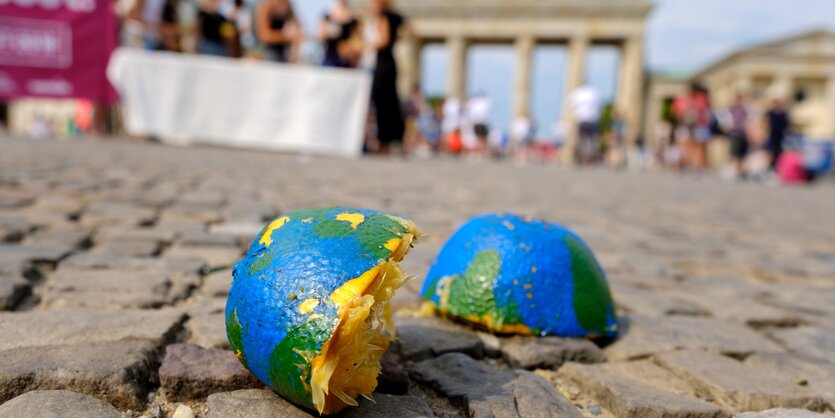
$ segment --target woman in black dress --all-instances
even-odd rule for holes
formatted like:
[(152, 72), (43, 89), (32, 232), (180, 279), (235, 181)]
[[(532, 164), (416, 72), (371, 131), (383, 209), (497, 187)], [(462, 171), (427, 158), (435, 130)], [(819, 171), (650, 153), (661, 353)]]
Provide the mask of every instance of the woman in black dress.
[(269, 61), (286, 63), (295, 61), (303, 35), (299, 22), (295, 15), (292, 5), (289, 0), (264, 0), (257, 7), (255, 16), (256, 20), (256, 32), (258, 40), (264, 45), (265, 59)]
[(378, 32), (375, 44), (371, 45), (377, 52), (372, 88), (372, 103), (376, 111), (377, 131), (377, 137), (380, 144), (379, 153), (389, 153), (391, 144), (395, 142), (402, 142), (405, 126), (400, 99), (397, 90), (397, 70), (393, 50), (400, 29), (404, 22), (404, 18), (393, 9), (389, 0), (371, 0), (371, 14), (375, 21)]

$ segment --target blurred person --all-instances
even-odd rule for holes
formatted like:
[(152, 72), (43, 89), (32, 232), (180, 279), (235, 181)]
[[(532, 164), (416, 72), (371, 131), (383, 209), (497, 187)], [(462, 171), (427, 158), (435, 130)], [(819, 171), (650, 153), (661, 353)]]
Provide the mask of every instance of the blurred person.
[(418, 129), (420, 132), (420, 138), (429, 149), (435, 154), (439, 153), (442, 147), (443, 129), (443, 104), (439, 101), (432, 101), (422, 108), (418, 120)]
[(612, 117), (609, 138), (609, 143), (607, 144), (606, 161), (611, 168), (622, 168), (626, 166), (627, 160), (626, 138), (627, 134), (627, 128), (626, 121), (622, 114), (618, 111), (614, 111)]
[(323, 65), (330, 67), (351, 68), (355, 66), (362, 52), (362, 46), (357, 44), (356, 39), (359, 35), (360, 23), (355, 17), (349, 5), (347, 0), (335, 0), (320, 22), (318, 32), (319, 41), (323, 42), (325, 51)]
[(405, 125), (401, 103), (397, 89), (397, 80), (398, 72), (393, 50), (398, 38), (399, 31), (405, 22), (404, 18), (394, 10), (389, 0), (371, 0), (370, 5), (370, 13), (378, 32), (376, 43), (368, 45), (376, 51), (376, 63), (374, 69), (372, 87), (372, 102), (377, 114), (377, 137), (380, 143), (380, 153), (385, 154), (390, 153), (391, 144), (403, 141)]
[(202, 54), (223, 57), (227, 57), (231, 56), (230, 46), (234, 38), (238, 36), (235, 24), (226, 17), (221, 11), (221, 0), (202, 0), (199, 5), (197, 17), (197, 28), (198, 42), (197, 51)]
[(147, 50), (159, 50), (161, 38), (160, 31), (160, 25), (166, 0), (136, 0), (128, 13), (127, 27), (134, 25), (141, 29), (141, 33), (143, 48)]
[(489, 120), (491, 111), (491, 104), (490, 99), (485, 95), (480, 93), (475, 95), (468, 100), (464, 110), (465, 118), (464, 125), (467, 130), (463, 138), (465, 147), (474, 154), (478, 156), (484, 156), (488, 149), (488, 139), (490, 132)]
[(422, 114), (427, 113), (431, 115), (432, 110), (423, 94), (419, 85), (415, 84), (412, 88), (409, 96), (405, 99), (403, 112), (405, 119), (404, 150), (407, 154), (422, 142), (422, 132), (419, 128), (419, 124)]
[(584, 83), (573, 91), (569, 98), (575, 120), (577, 124), (578, 137), (579, 141), (577, 147), (577, 161), (581, 164), (591, 164), (597, 161), (599, 145), (598, 143), (599, 127), (599, 122), (601, 114), (601, 107), (599, 95), (596, 89), (587, 83)]
[(788, 111), (782, 98), (776, 98), (772, 100), (771, 105), (766, 114), (766, 121), (768, 128), (768, 135), (766, 140), (765, 147), (769, 154), (771, 170), (775, 170), (779, 160), (784, 150), (784, 142), (786, 138), (790, 133), (791, 125), (791, 119)]
[(749, 138), (748, 133), (749, 113), (748, 108), (745, 102), (745, 97), (739, 92), (735, 97), (734, 103), (726, 110), (727, 125), (726, 129), (730, 142), (731, 154), (733, 162), (734, 175), (738, 178), (744, 178), (745, 174), (744, 163), (749, 150)]
[(711, 114), (709, 97), (706, 90), (699, 83), (692, 83), (687, 93), (676, 98), (673, 103), (673, 112), (677, 120), (682, 162), (689, 167), (699, 171), (703, 170), (706, 166), (706, 146), (711, 137)]
[(255, 8), (255, 20), (256, 36), (258, 40), (264, 47), (264, 57), (267, 61), (283, 63), (296, 62), (298, 57), (303, 36), (302, 26), (296, 16), (294, 9), (290, 0), (264, 0)]
[(463, 120), (462, 115), (462, 106), (460, 100), (454, 97), (450, 97), (443, 101), (442, 110), (442, 132), (444, 148), (447, 151), (453, 153), (459, 153), (463, 147), (461, 135), (461, 129)]
[(179, 0), (165, 0), (160, 18), (159, 29), (160, 40), (156, 49), (161, 51), (182, 52), (182, 47), (179, 11)]
[(516, 162), (524, 162), (528, 159), (530, 150), (533, 145), (536, 130), (535, 121), (526, 112), (514, 119), (511, 130), (513, 147), (512, 153)]

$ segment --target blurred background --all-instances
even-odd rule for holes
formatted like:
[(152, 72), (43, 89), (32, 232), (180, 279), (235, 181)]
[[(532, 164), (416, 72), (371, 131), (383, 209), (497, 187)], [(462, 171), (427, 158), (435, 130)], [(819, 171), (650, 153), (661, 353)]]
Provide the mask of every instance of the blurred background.
[(62, 139), (95, 135), (182, 144), (208, 144), (354, 157), (366, 153), (424, 158), (455, 156), (473, 160), (502, 159), (522, 164), (581, 164), (705, 173), (713, 170), (729, 178), (806, 183), (831, 172), (832, 142), (835, 137), (835, 0), (789, 1), (579, 0), (388, 1), (290, 0), (7, 0), (0, 3), (0, 116), (6, 131), (18, 136)]

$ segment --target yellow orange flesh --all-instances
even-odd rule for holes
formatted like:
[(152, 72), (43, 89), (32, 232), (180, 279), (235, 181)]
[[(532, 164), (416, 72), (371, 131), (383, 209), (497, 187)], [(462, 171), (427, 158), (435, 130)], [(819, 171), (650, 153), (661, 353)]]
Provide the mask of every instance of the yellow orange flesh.
[(406, 281), (397, 263), (405, 256), (414, 238), (413, 234), (405, 234), (389, 261), (383, 262), (359, 277), (345, 284), (331, 294), (331, 299), (339, 308), (340, 321), (333, 336), (322, 348), (321, 354), (311, 360), (311, 392), (314, 407), (322, 414), (336, 413), (348, 406), (357, 406), (357, 396), (370, 396), (376, 388), (378, 376), (381, 370), (380, 361), (390, 342), (390, 337), (383, 333), (384, 324), (390, 323), (389, 303), (395, 292)]

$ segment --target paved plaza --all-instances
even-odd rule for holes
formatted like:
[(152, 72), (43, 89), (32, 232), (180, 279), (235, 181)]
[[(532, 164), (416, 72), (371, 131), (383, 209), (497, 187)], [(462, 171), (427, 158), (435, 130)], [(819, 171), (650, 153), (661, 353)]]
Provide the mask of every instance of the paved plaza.
[[(0, 417), (34, 417), (54, 410), (67, 417), (191, 417), (309, 417), (267, 390), (242, 367), (228, 348), (223, 312), (233, 264), (268, 219), (295, 209), (339, 205), (377, 209), (413, 219), (428, 236), (408, 256), (403, 267), (416, 277), (395, 297), (398, 342), (385, 357), (375, 404), (365, 400), (342, 416), (397, 417), (808, 417), (835, 416), (835, 186), (830, 181), (808, 188), (783, 188), (658, 173), (619, 172), (451, 160), (404, 161), (397, 159), (342, 160), (212, 148), (175, 148), (118, 141), (38, 142), (0, 138), (0, 307), (0, 402)], [(411, 316), (420, 307), (417, 292), (436, 252), (457, 227), (471, 216), (493, 211), (521, 213), (565, 224), (587, 240), (608, 274), (623, 330), (620, 339), (601, 347), (588, 341), (553, 338), (498, 338), (439, 319)]]

